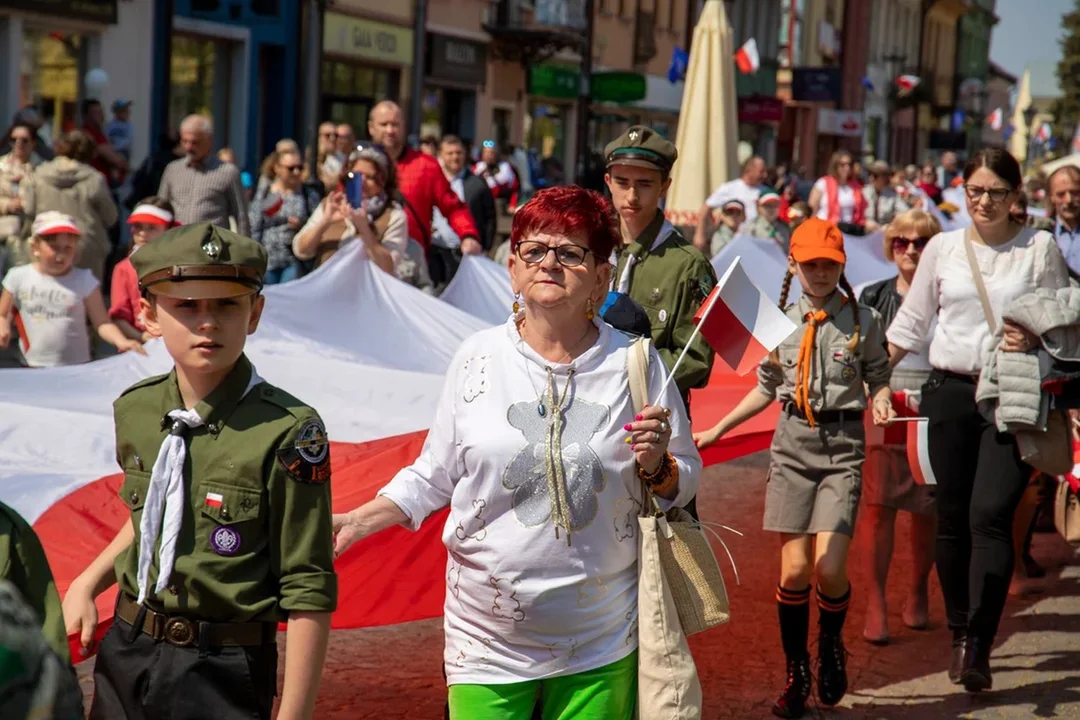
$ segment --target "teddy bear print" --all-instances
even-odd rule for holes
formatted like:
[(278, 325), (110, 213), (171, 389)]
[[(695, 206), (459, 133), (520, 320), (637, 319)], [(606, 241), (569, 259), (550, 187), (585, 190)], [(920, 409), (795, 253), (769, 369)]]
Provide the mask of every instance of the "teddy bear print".
[(466, 376), (463, 391), (463, 398), (466, 403), (471, 403), (478, 397), (488, 390), (489, 384), (487, 373), (487, 369), (490, 356), (484, 355), (472, 358), (465, 362), (464, 369)]
[(641, 505), (638, 501), (631, 497), (616, 500), (615, 515), (613, 522), (616, 536), (618, 542), (633, 538), (636, 532)]
[(525, 615), (516, 596), (516, 585), (521, 581), (504, 578), (489, 577), (489, 583), (495, 590), (492, 612), (495, 617), (521, 622), (525, 619)]
[(455, 533), (456, 537), (460, 540), (472, 539), (480, 542), (486, 538), (486, 520), (482, 518), (486, 505), (486, 501), (482, 499), (475, 499), (472, 503), (474, 513), (458, 524)]
[(539, 527), (551, 519), (552, 503), (547, 475), (546, 441), (549, 432), (548, 421), (562, 423), (562, 447), (552, 448), (553, 460), (562, 466), (565, 475), (570, 531), (578, 531), (588, 526), (598, 513), (597, 494), (603, 490), (605, 482), (601, 461), (589, 446), (590, 439), (606, 424), (609, 413), (608, 408), (574, 397), (568, 407), (551, 418), (541, 417), (536, 410), (536, 402), (530, 401), (511, 405), (506, 414), (509, 424), (523, 433), (526, 445), (517, 452), (504, 471), (503, 486), (513, 492), (512, 502), (517, 520), (525, 527)]
[(595, 605), (603, 601), (608, 595), (610, 591), (607, 585), (604, 583), (602, 578), (588, 578), (578, 586), (577, 606), (580, 608), (587, 608)]
[(464, 648), (460, 650), (457, 657), (454, 662), (457, 667), (463, 668), (467, 665), (475, 666), (489, 664), (492, 651), (492, 642), (490, 638), (484, 638), (478, 641), (472, 639), (468, 640)]
[(624, 617), (629, 624), (629, 629), (626, 637), (625, 644), (629, 645), (637, 641), (638, 635), (638, 628), (639, 624), (638, 615), (638, 609), (636, 606), (627, 611)]
[(560, 668), (566, 668), (570, 666), (577, 657), (578, 645), (573, 637), (548, 645), (550, 655), (556, 666)]
[(460, 578), (462, 569), (462, 565), (459, 559), (454, 553), (450, 552), (448, 556), (447, 587), (449, 593), (459, 599), (460, 587)]

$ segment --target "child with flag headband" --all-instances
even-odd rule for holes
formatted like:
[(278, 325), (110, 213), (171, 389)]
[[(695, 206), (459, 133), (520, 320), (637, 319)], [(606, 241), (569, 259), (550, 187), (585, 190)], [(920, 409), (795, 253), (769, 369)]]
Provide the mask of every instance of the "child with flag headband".
[[(773, 706), (773, 714), (785, 718), (801, 717), (811, 692), (810, 663), (807, 648), (811, 575), (816, 575), (819, 612), (818, 697), (824, 705), (833, 706), (846, 694), (847, 684), (842, 631), (852, 593), (845, 568), (860, 496), (864, 446), (863, 415), (868, 406), (865, 385), (869, 386), (874, 423), (882, 426), (894, 416), (889, 385), (890, 371), (880, 316), (873, 309), (858, 305), (844, 273), (845, 257), (843, 236), (834, 223), (810, 217), (793, 232), (780, 306), (799, 328), (759, 365), (759, 383), (730, 414), (709, 430), (694, 435), (699, 448), (705, 447), (767, 408), (776, 397), (784, 407), (773, 439), (765, 505), (764, 529), (781, 534), (781, 579), (777, 589), (778, 614), (788, 673), (786, 689)], [(791, 282), (797, 276), (804, 293), (797, 303), (785, 307)]]
[(267, 251), (255, 241), (205, 222), (171, 230), (130, 256), (142, 294), (140, 305), (148, 332), (161, 339), (175, 366), (169, 374), (150, 377), (131, 386), (114, 403), (117, 459), (124, 476), (118, 495), (131, 514), (111, 543), (71, 585), (62, 605), (68, 633), (77, 637), (84, 658), (88, 654), (98, 624), (94, 598), (116, 583), (119, 590), (113, 624), (100, 641), (94, 673), (95, 693), (89, 716), (93, 720), (174, 720), (270, 718), (277, 689), (277, 625), (287, 620), (287, 653), (278, 718), (311, 718), (338, 592), (331, 535), (329, 441), (317, 412), (291, 395), (263, 381), (243, 352), (247, 336), (256, 331), (265, 301), (261, 291), (267, 263)]

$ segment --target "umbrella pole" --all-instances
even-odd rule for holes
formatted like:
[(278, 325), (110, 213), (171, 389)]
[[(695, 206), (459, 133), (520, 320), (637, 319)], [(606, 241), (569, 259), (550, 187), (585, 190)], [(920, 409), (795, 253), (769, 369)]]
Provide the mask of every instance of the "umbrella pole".
[(589, 139), (589, 129), (591, 110), (591, 79), (593, 67), (593, 60), (595, 12), (595, 0), (585, 0), (585, 38), (582, 56), (580, 90), (577, 122), (577, 163), (575, 177), (575, 182), (579, 185), (585, 181), (590, 154)]

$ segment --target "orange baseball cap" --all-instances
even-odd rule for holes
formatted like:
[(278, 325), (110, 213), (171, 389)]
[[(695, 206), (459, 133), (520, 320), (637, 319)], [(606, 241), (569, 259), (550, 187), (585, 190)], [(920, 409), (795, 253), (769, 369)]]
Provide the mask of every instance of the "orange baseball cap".
[(807, 262), (818, 259), (828, 259), (842, 264), (846, 264), (843, 235), (835, 224), (816, 217), (811, 217), (798, 226), (793, 233), (790, 242), (790, 253), (796, 262)]

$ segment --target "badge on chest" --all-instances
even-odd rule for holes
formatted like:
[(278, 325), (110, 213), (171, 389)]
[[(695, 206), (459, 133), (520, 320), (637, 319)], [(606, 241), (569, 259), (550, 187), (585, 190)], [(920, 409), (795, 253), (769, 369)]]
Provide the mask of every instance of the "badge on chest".
[(858, 376), (855, 357), (850, 353), (843, 351), (835, 351), (832, 356), (834, 362), (840, 365), (839, 373), (842, 380), (848, 383), (854, 382)]

